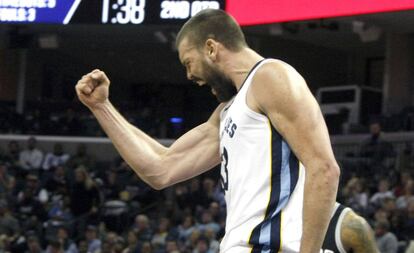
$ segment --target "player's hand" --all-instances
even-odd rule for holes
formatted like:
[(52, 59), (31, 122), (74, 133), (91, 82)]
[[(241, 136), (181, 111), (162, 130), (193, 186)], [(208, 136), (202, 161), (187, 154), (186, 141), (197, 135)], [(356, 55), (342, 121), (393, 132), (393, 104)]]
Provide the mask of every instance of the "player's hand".
[(76, 90), (79, 100), (85, 105), (91, 109), (107, 101), (109, 96), (109, 88), (110, 82), (108, 78), (104, 72), (99, 70), (100, 69), (96, 69), (91, 72), (85, 75), (77, 82), (76, 86)]

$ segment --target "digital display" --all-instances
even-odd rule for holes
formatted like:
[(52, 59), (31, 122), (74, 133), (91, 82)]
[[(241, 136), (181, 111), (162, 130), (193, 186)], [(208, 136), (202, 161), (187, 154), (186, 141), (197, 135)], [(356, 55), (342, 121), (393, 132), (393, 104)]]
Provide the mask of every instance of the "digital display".
[(213, 1), (213, 0), (185, 0), (178, 1), (156, 0), (0, 0), (0, 23), (41, 23), (64, 24), (117, 24), (121, 25), (128, 24), (134, 25), (145, 24), (179, 24), (190, 18), (200, 11), (207, 8), (218, 9), (225, 9), (224, 0)]
[(414, 9), (414, 0), (327, 0), (262, 0), (258, 1), (244, 0), (226, 0), (226, 11), (235, 17), (236, 20), (242, 25), (253, 25), (266, 24), (280, 22), (305, 20), (356, 15), (375, 13), (397, 11)]

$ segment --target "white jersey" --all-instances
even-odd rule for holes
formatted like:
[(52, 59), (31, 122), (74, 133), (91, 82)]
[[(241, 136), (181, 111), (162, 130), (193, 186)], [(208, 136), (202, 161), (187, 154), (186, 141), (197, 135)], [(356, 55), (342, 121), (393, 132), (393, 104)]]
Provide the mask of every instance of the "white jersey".
[(237, 95), (226, 106), (222, 111), (220, 117), (220, 148), (222, 160), (221, 170), (222, 184), (224, 189), (227, 206), (226, 232), (220, 246), (220, 253), (234, 253), (261, 252), (265, 253), (288, 252), (299, 252), (300, 242), (302, 231), (302, 219), (304, 180), (304, 169), (292, 151), (287, 143), (272, 125), (266, 116), (255, 112), (246, 105), (246, 95), (256, 71), (264, 64), (273, 59), (265, 59), (255, 65), (248, 75)]

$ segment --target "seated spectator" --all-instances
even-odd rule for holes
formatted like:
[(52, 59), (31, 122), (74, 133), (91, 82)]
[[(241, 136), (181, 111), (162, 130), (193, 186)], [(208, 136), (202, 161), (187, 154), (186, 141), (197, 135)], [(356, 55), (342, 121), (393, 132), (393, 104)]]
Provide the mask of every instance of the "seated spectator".
[(65, 168), (62, 166), (57, 166), (54, 170), (52, 176), (47, 179), (45, 183), (45, 189), (49, 192), (50, 196), (50, 199), (53, 201), (63, 200), (64, 198), (68, 196), (69, 188), (69, 184), (67, 178), (65, 174)]
[(20, 150), (19, 143), (16, 141), (10, 141), (8, 144), (8, 149), (3, 158), (4, 162), (8, 164), (13, 170), (18, 170), (20, 167), (20, 160), (19, 162), (20, 156)]
[(143, 214), (136, 215), (135, 222), (132, 228), (134, 229), (137, 235), (137, 238), (140, 242), (149, 241), (151, 240), (153, 233), (151, 229), (148, 216)]
[(210, 243), (207, 237), (203, 236), (200, 236), (197, 240), (196, 246), (192, 253), (213, 253), (213, 252), (209, 247)]
[(27, 230), (36, 230), (42, 227), (42, 222), (46, 220), (47, 214), (41, 202), (33, 195), (35, 193), (29, 188), (25, 188), (19, 195), (16, 205), (15, 209), (17, 214), (17, 216), (21, 223), (22, 229)]
[(408, 202), (413, 201), (414, 201), (414, 180), (413, 180), (409, 179), (411, 180), (406, 181), (404, 189), (404, 194), (397, 198), (396, 204), (398, 209), (406, 209), (407, 207)]
[(62, 246), (62, 244), (58, 241), (50, 241), (46, 249), (45, 253), (62, 253), (64, 252)]
[(413, 178), (409, 170), (401, 170), (399, 174), (399, 179), (397, 184), (394, 189), (394, 194), (396, 197), (400, 197), (401, 195), (405, 194), (405, 187), (407, 182), (411, 180), (413, 180)]
[(406, 212), (404, 216), (404, 221), (402, 229), (402, 233), (406, 238), (408, 240), (412, 240), (414, 237), (414, 201), (410, 201), (407, 203), (407, 207)]
[(68, 168), (77, 168), (82, 166), (88, 169), (94, 168), (95, 166), (95, 160), (92, 155), (88, 154), (86, 145), (84, 144), (79, 144), (77, 147), (76, 152), (73, 156), (72, 155), (67, 163)]
[(63, 250), (64, 253), (78, 253), (78, 250), (75, 242), (69, 237), (69, 233), (68, 228), (62, 226), (58, 229), (57, 234), (57, 241), (61, 243)]
[(0, 163), (0, 198), (6, 198), (11, 197), (11, 195), (16, 185), (16, 181), (14, 176), (11, 175), (8, 171), (8, 166), (4, 163), (1, 160)]
[(163, 217), (159, 219), (157, 228), (152, 238), (151, 243), (153, 245), (155, 253), (161, 249), (165, 248), (166, 239), (169, 233), (170, 227), (170, 221), (168, 218), (164, 217)]
[(115, 171), (109, 171), (107, 174), (107, 176), (105, 182), (105, 186), (103, 190), (104, 198), (106, 201), (111, 200), (118, 200), (120, 197), (120, 193), (123, 189), (122, 184), (118, 181), (117, 174)]
[(127, 236), (127, 247), (121, 252), (124, 253), (135, 253), (139, 252), (139, 243), (137, 235), (135, 231), (133, 230), (129, 230)]
[(344, 203), (348, 206), (352, 208), (355, 212), (362, 214), (365, 214), (365, 212), (368, 206), (368, 193), (365, 188), (364, 185), (364, 181), (361, 179), (357, 177), (352, 177), (348, 182), (342, 191), (343, 194), (345, 199)]
[(167, 238), (166, 244), (165, 247), (165, 251), (163, 252), (168, 253), (178, 253), (180, 252), (179, 249), (178, 245), (176, 240), (172, 238)]
[(151, 242), (147, 241), (146, 241), (144, 242), (143, 242), (141, 246), (140, 253), (152, 253), (154, 252), (153, 249)]
[(220, 230), (220, 225), (213, 220), (212, 217), (212, 216), (209, 210), (204, 210), (202, 213), (201, 220), (199, 224), (197, 226), (198, 230), (199, 230), (203, 233), (208, 229), (209, 229), (213, 230), (216, 235)]
[(81, 239), (80, 241), (79, 239), (78, 246), (79, 253), (89, 253), (88, 248), (88, 244), (87, 240), (83, 239)]
[(38, 238), (35, 236), (29, 236), (27, 240), (27, 251), (24, 253), (46, 253), (42, 248)]
[(100, 239), (98, 237), (97, 227), (92, 225), (88, 225), (86, 231), (85, 235), (88, 245), (88, 253), (99, 253), (101, 249), (101, 245), (102, 243)]
[(5, 199), (1, 199), (0, 202), (0, 235), (6, 235), (9, 237), (15, 237), (18, 233), (19, 235), (20, 228), (18, 220), (14, 217), (8, 206), (8, 204)]
[(182, 222), (178, 227), (178, 236), (180, 241), (184, 242), (188, 240), (192, 233), (195, 228), (194, 224), (193, 217), (192, 215), (188, 215), (186, 216), (185, 216)]
[(30, 191), (33, 197), (38, 201), (43, 204), (48, 202), (49, 198), (49, 194), (46, 189), (42, 188), (40, 183), (37, 174), (27, 174), (24, 186), (24, 189), (18, 193), (17, 198), (18, 200), (22, 199), (24, 194), (26, 191)]
[(60, 143), (55, 143), (53, 152), (51, 152), (47, 153), (44, 159), (44, 161), (42, 166), (43, 170), (48, 171), (53, 167), (62, 166), (64, 166), (68, 160), (69, 160), (70, 156), (69, 154), (64, 152), (63, 147)]
[(393, 193), (389, 188), (390, 188), (389, 183), (387, 179), (381, 179), (378, 184), (378, 192), (375, 193), (370, 199), (370, 204), (371, 204), (377, 207), (381, 206), (384, 198), (389, 197), (394, 198), (394, 194)]
[(20, 152), (19, 157), (20, 166), (26, 171), (34, 171), (38, 172), (41, 167), (43, 160), (43, 152), (39, 149), (37, 147), (37, 141), (35, 137), (30, 137), (27, 142), (27, 149), (24, 150)]
[(397, 253), (398, 247), (398, 241), (395, 235), (389, 231), (389, 225), (388, 221), (380, 221), (375, 224), (375, 233), (376, 241), (378, 248), (381, 253)]

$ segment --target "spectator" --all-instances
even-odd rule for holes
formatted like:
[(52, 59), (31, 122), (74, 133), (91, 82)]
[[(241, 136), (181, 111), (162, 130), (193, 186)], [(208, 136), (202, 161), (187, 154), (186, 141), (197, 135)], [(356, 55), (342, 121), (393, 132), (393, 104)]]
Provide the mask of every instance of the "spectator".
[(25, 192), (30, 191), (32, 195), (38, 201), (43, 204), (47, 203), (49, 199), (49, 194), (46, 189), (42, 188), (39, 181), (37, 174), (33, 174), (31, 173), (26, 175), (26, 179), (24, 187), (24, 189), (18, 193), (17, 197), (18, 201), (22, 199)]
[(151, 243), (153, 245), (154, 249), (156, 252), (161, 249), (165, 248), (166, 239), (169, 233), (170, 225), (170, 221), (168, 218), (164, 217), (163, 217), (161, 218), (160, 218), (158, 223), (158, 227), (152, 238)]
[(20, 164), (19, 160), (20, 154), (20, 149), (19, 145), (17, 141), (10, 141), (8, 144), (8, 149), (5, 155), (4, 156), (4, 162), (8, 164), (12, 169), (16, 169), (16, 170), (20, 168)]
[(16, 185), (15, 177), (8, 173), (8, 166), (4, 163), (0, 161), (0, 198), (4, 198), (11, 197), (11, 194)]
[(64, 253), (78, 253), (78, 250), (76, 244), (69, 236), (69, 232), (67, 228), (62, 226), (58, 229), (57, 233), (57, 237), (58, 243), (59, 241), (62, 246), (63, 250)]
[(48, 247), (47, 245), (46, 252), (44, 253), (63, 253), (63, 251), (62, 244), (58, 241), (51, 241), (50, 243), (49, 241)]
[[(387, 158), (392, 158), (395, 156), (393, 148), (391, 144), (383, 139), (380, 122), (375, 121), (370, 124), (370, 132), (371, 136), (362, 144), (361, 151), (361, 156), (367, 158), (367, 162), (366, 166), (371, 169), (374, 169), (376, 174), (382, 176), (387, 176), (389, 171), (387, 171), (389, 160), (388, 162)], [(369, 171), (367, 175), (369, 175)]]
[(179, 252), (179, 248), (176, 240), (172, 238), (167, 238), (165, 249), (165, 253), (177, 253)]
[(399, 197), (405, 193), (405, 187), (407, 182), (411, 180), (413, 180), (413, 178), (409, 170), (403, 170), (399, 172), (399, 179), (397, 184), (394, 189), (394, 193), (396, 197)]
[(133, 228), (136, 231), (137, 237), (140, 242), (149, 241), (151, 240), (152, 236), (152, 231), (150, 227), (149, 220), (147, 216), (143, 214), (141, 214), (136, 216), (135, 221)]
[(216, 235), (217, 233), (211, 228), (207, 228), (204, 233), (206, 237), (209, 241), (210, 242), (209, 247), (210, 251), (214, 253), (219, 253), (220, 248), (220, 244), (218, 240), (216, 239)]
[(72, 156), (71, 156), (67, 164), (68, 168), (77, 168), (82, 166), (88, 169), (96, 167), (95, 166), (95, 159), (87, 152), (87, 148), (85, 144), (80, 144), (77, 146), (76, 153)]
[(203, 236), (201, 236), (197, 239), (196, 248), (191, 252), (194, 253), (213, 253), (210, 249), (209, 247), (210, 243), (207, 237)]
[(88, 173), (84, 167), (80, 167), (75, 170), (75, 182), (72, 187), (70, 193), (70, 208), (73, 215), (78, 217), (78, 230), (82, 231), (85, 223), (89, 223), (95, 221), (99, 205), (100, 207), (100, 194), (98, 189), (95, 183)]
[(389, 223), (386, 221), (380, 221), (375, 224), (375, 231), (376, 241), (378, 248), (381, 253), (397, 253), (398, 247), (398, 241), (395, 235), (389, 231)]
[(101, 244), (102, 244), (101, 240), (97, 237), (97, 230), (96, 226), (90, 225), (89, 225), (86, 230), (85, 236), (88, 244), (88, 253), (99, 253), (101, 249)]
[(381, 206), (382, 204), (383, 199), (387, 197), (394, 198), (394, 196), (392, 192), (389, 188), (390, 188), (389, 183), (387, 179), (381, 179), (378, 184), (378, 192), (375, 193), (370, 199), (370, 204), (371, 204), (377, 207)]
[(368, 206), (368, 194), (364, 186), (364, 181), (361, 179), (357, 177), (352, 177), (348, 182), (342, 191), (343, 194), (345, 198), (345, 204), (350, 207), (355, 211), (361, 214), (364, 214)]
[(406, 214), (405, 215), (404, 219), (405, 221), (402, 230), (402, 235), (403, 233), (406, 238), (404, 239), (413, 240), (414, 236), (414, 201), (409, 201), (407, 204)]
[(202, 213), (201, 220), (200, 224), (197, 227), (202, 233), (209, 229), (213, 230), (216, 235), (220, 230), (220, 225), (217, 223), (213, 221), (212, 216), (209, 210), (204, 210)]
[(62, 166), (57, 166), (54, 170), (52, 176), (46, 180), (45, 185), (45, 189), (49, 192), (51, 196), (50, 197), (52, 201), (62, 200), (67, 196), (68, 196), (69, 187), (68, 185), (68, 181), (65, 174), (65, 168)]
[(127, 244), (128, 244), (126, 248), (124, 249), (122, 253), (135, 253), (139, 252), (139, 247), (137, 235), (134, 230), (129, 230), (127, 236)]
[(119, 199), (120, 195), (120, 193), (123, 189), (121, 184), (118, 181), (117, 177), (117, 173), (114, 171), (109, 171), (107, 174), (106, 180), (105, 182), (105, 186), (103, 190), (104, 197), (106, 201), (111, 200), (115, 200)]
[(153, 251), (151, 243), (148, 241), (144, 241), (146, 242), (143, 242), (141, 246), (141, 251), (139, 252), (144, 253), (152, 253)]
[(36, 147), (37, 143), (37, 141), (35, 137), (30, 137), (27, 142), (27, 149), (24, 150), (20, 152), (19, 159), (20, 164), (22, 168), (26, 171), (34, 171), (38, 172), (38, 171), (41, 167), (43, 159), (43, 152), (39, 149)]
[(35, 236), (29, 236), (27, 240), (27, 249), (26, 253), (45, 253), (45, 252), (42, 248), (40, 244), (39, 239)]
[(79, 253), (88, 253), (88, 242), (84, 239), (80, 240), (78, 243), (78, 247)]
[(414, 201), (414, 181), (411, 179), (405, 183), (404, 191), (404, 195), (401, 196), (397, 199), (396, 204), (397, 208), (400, 209), (406, 209), (407, 207), (408, 202), (413, 201)]
[(19, 234), (20, 229), (18, 220), (13, 216), (8, 207), (8, 206), (7, 202), (3, 199), (1, 199), (0, 202), (0, 235), (6, 235), (9, 237), (14, 237), (18, 234)]
[(182, 222), (178, 227), (178, 232), (179, 240), (183, 242), (187, 241), (188, 239), (191, 235), (194, 229), (195, 229), (192, 215), (188, 215), (186, 216), (185, 216)]
[(55, 143), (53, 152), (50, 152), (46, 154), (44, 161), (42, 166), (43, 170), (48, 171), (53, 167), (61, 166), (65, 165), (68, 160), (69, 160), (70, 156), (69, 154), (64, 152), (63, 147), (60, 143)]

